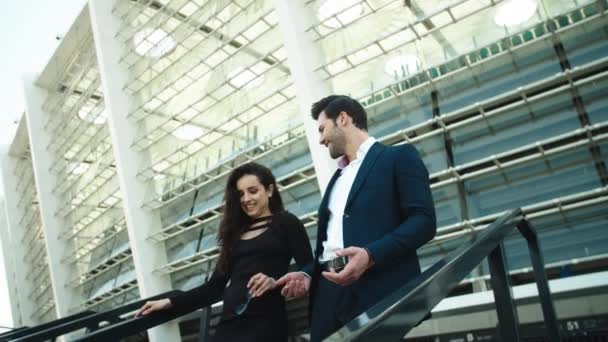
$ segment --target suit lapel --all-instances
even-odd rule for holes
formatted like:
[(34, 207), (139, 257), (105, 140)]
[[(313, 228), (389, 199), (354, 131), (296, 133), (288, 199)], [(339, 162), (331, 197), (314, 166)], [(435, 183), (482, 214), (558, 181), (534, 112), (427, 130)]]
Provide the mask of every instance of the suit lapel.
[(336, 181), (341, 173), (341, 169), (336, 169), (326, 188), (322, 201), (319, 207), (319, 215), (318, 236), (318, 240), (323, 241), (326, 239), (327, 228), (327, 224), (329, 217), (329, 213), (328, 204), (332, 189)]
[(384, 146), (379, 143), (374, 143), (370, 148), (365, 157), (358, 171), (348, 196), (345, 208), (345, 210), (348, 208), (355, 197), (364, 183), (368, 175), (376, 161), (378, 157), (384, 149), (382, 147)]
[(334, 173), (327, 186), (320, 206), (321, 207), (327, 208), (328, 206), (329, 196), (331, 193), (333, 187), (337, 179), (340, 175), (342, 170), (338, 168)]

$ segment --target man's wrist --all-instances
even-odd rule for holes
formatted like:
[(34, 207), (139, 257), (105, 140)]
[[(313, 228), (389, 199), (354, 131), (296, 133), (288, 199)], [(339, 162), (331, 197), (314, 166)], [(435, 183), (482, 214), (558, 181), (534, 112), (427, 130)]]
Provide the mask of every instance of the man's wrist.
[(368, 263), (366, 267), (366, 269), (368, 269), (372, 267), (375, 263), (374, 259), (371, 253), (368, 248), (364, 247), (362, 247), (365, 252), (367, 253), (368, 257)]

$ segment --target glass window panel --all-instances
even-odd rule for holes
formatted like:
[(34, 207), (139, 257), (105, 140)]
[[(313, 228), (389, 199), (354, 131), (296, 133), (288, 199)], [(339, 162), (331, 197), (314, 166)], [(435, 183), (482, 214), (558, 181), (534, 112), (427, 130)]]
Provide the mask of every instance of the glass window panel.
[(281, 195), (286, 207), (293, 208), (289, 210), (298, 215), (302, 215), (317, 210), (320, 202), (320, 195), (317, 183), (315, 178), (312, 179), (299, 185), (290, 187), (281, 191)]
[(589, 117), (591, 124), (606, 123), (608, 120), (608, 77), (605, 76), (592, 82), (584, 84), (578, 88), (584, 103), (585, 108)]
[(268, 167), (272, 170), (275, 177), (279, 178), (301, 168), (312, 165), (312, 159), (304, 136), (295, 142), (284, 146), (281, 150), (260, 158), (259, 162)]
[(378, 104), (369, 105), (366, 109), (368, 116), (368, 127), (371, 134), (378, 138), (388, 135), (402, 129), (405, 129), (429, 120), (433, 115), (432, 111), (431, 98), (428, 93), (428, 89), (411, 90), (410, 92)]
[[(544, 258), (546, 264), (567, 261), (600, 255), (608, 253), (608, 232), (604, 228), (608, 222), (603, 214), (607, 210), (608, 206), (604, 204), (556, 214), (531, 221), (532, 225), (536, 227)], [(522, 237), (510, 240), (505, 243), (507, 257), (510, 269), (517, 269), (531, 266), (530, 259), (525, 241)]]
[(487, 60), (473, 68), (473, 78), (469, 72), (464, 72), (448, 76), (447, 78), (439, 81), (440, 107), (442, 113), (449, 113), (465, 107), (494, 97), (498, 94), (515, 90), (519, 87), (525, 86), (560, 72), (559, 64), (551, 46), (543, 43), (525, 51), (519, 51), (512, 55), (504, 55)]
[(565, 91), (531, 102), (530, 107), (519, 106), (505, 110), (496, 115), (490, 117), (486, 120), (480, 117), (477, 121), (459, 127), (451, 131), (450, 135), (453, 141), (453, 149), (455, 164), (459, 165), (464, 164), (493, 155), (508, 151), (512, 149), (576, 130), (580, 125), (569, 91)]
[(457, 184), (446, 185), (432, 190), (437, 220), (437, 227), (442, 227), (457, 223), (462, 220), (460, 201), (459, 197)]
[(585, 23), (580, 27), (571, 28), (560, 34), (561, 41), (563, 45), (569, 61), (572, 67), (583, 65), (597, 60), (608, 55), (608, 32), (606, 32), (605, 25), (601, 17), (595, 19), (589, 23)]
[(468, 195), (467, 199), (469, 206), (471, 217), (483, 216), (559, 197), (587, 191), (601, 186), (595, 167), (590, 161), (591, 159), (589, 151), (584, 149), (574, 149), (549, 158), (547, 163), (542, 160), (538, 160), (513, 167), (506, 170), (504, 174), (493, 172), (464, 182)]

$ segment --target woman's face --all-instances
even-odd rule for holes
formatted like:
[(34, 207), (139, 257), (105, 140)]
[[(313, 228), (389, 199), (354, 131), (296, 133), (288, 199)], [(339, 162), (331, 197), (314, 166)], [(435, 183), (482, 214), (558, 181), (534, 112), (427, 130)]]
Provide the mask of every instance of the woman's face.
[(245, 175), (237, 180), (237, 191), (239, 192), (241, 208), (249, 217), (254, 218), (272, 215), (271, 214), (269, 204), (270, 198), (274, 189), (272, 183), (267, 190), (255, 175)]

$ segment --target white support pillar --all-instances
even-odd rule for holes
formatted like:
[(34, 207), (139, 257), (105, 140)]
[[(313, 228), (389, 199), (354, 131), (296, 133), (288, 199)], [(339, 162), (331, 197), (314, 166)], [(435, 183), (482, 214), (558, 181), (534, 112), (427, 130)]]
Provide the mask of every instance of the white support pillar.
[[(10, 253), (13, 264), (15, 277), (14, 280), (18, 285), (16, 298), (11, 298), (11, 302), (17, 300), (21, 319), (20, 325), (32, 326), (42, 323), (34, 319), (34, 314), (37, 309), (35, 303), (28, 295), (33, 292), (33, 284), (26, 278), (30, 269), (25, 261), (28, 251), (23, 245), (23, 241), (26, 229), (19, 224), (19, 210), (17, 206), (19, 199), (15, 186), (18, 182), (17, 176), (13, 172), (15, 165), (14, 160), (8, 155), (2, 155), (2, 180), (4, 185), (5, 205), (6, 215), (9, 231), (9, 236), (11, 247), (9, 253), (5, 249), (5, 255)], [(16, 316), (13, 314), (13, 321), (17, 324)], [(2, 236), (3, 241), (4, 243), (4, 236)]]
[(56, 312), (58, 318), (64, 317), (77, 311), (83, 302), (83, 297), (79, 290), (69, 285), (71, 279), (76, 277), (74, 268), (62, 261), (66, 254), (70, 253), (73, 249), (70, 243), (60, 236), (67, 225), (63, 219), (56, 215), (62, 203), (61, 198), (51, 192), (58, 182), (57, 177), (50, 171), (53, 155), (47, 150), (51, 143), (51, 137), (44, 127), (50, 115), (43, 110), (43, 104), (48, 95), (47, 91), (39, 87), (35, 83), (37, 79), (37, 75), (25, 75), (24, 80), (24, 88), (28, 134), (30, 144), (33, 169), (45, 239)]
[[(147, 152), (137, 152), (132, 146), (138, 126), (127, 118), (130, 99), (123, 90), (128, 78), (128, 70), (118, 63), (124, 49), (122, 44), (114, 38), (121, 25), (120, 19), (111, 14), (115, 1), (103, 0), (89, 0), (89, 6), (92, 28), (102, 83), (106, 109), (122, 196), (128, 232), (139, 289), (140, 296), (147, 297), (171, 290), (172, 286), (169, 276), (155, 271), (167, 263), (166, 253), (164, 246), (148, 239), (150, 235), (161, 230), (162, 224), (158, 211), (149, 211), (143, 208), (145, 197), (150, 185), (137, 178), (138, 169), (150, 164)], [(154, 341), (180, 341), (180, 333), (176, 322), (170, 322), (148, 331), (150, 339)]]
[[(6, 282), (6, 287), (8, 294), (8, 300), (10, 305), (12, 321), (14, 327), (23, 326), (23, 322), (19, 308), (18, 285), (15, 273), (13, 248), (18, 245), (11, 241), (5, 202), (0, 198), (0, 235), (2, 254), (3, 265), (0, 268), (4, 268), (4, 278)], [(1, 277), (2, 272), (0, 272)]]
[(304, 122), (308, 144), (312, 156), (313, 164), (322, 195), (336, 167), (336, 162), (330, 158), (327, 149), (319, 144), (318, 127), (316, 121), (312, 119), (310, 112), (311, 105), (322, 98), (332, 94), (330, 85), (314, 71), (322, 62), (322, 52), (306, 31), (314, 21), (314, 14), (304, 1), (294, 0), (274, 0), (275, 8), (287, 55), (287, 63), (290, 69), (296, 90), (301, 112), (304, 117)]

